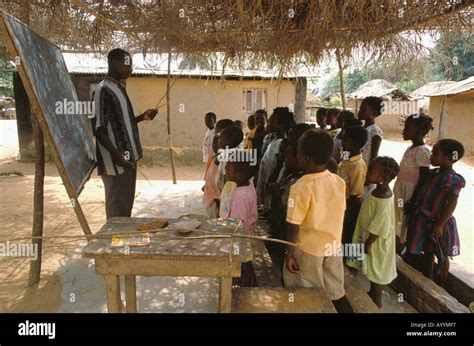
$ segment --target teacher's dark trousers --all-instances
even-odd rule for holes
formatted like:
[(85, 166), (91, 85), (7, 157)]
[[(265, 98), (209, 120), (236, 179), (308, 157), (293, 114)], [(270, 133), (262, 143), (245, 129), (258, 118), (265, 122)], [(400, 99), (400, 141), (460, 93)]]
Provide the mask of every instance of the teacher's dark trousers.
[(104, 184), (105, 190), (106, 218), (109, 219), (113, 217), (130, 217), (133, 206), (135, 196), (136, 178), (137, 173), (136, 168), (130, 168), (123, 173), (115, 176), (109, 175), (101, 175)]

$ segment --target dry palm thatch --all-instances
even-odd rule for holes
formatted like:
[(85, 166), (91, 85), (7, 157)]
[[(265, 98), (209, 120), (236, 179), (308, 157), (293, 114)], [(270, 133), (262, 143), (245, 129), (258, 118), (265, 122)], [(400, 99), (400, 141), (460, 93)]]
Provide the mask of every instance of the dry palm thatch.
[(348, 99), (363, 99), (369, 96), (376, 96), (385, 99), (408, 100), (409, 96), (393, 84), (385, 80), (381, 79), (375, 79), (367, 82), (361, 85), (353, 92), (346, 95)]
[(412, 38), (428, 29), (439, 29), (444, 31), (471, 32), (474, 14), (474, 0), (377, 0), (221, 0), (127, 0), (72, 0), (68, 1), (56, 0), (3, 0), (1, 7), (65, 49), (79, 51), (105, 51), (115, 46), (121, 46), (136, 52), (169, 52), (204, 55), (214, 52), (224, 53), (224, 64), (238, 64), (264, 61), (272, 65), (278, 65), (284, 69), (302, 63), (317, 63), (325, 52), (337, 50), (343, 57), (349, 57), (356, 50), (370, 53), (372, 57), (415, 55), (423, 51), (419, 44), (399, 34), (410, 29)]

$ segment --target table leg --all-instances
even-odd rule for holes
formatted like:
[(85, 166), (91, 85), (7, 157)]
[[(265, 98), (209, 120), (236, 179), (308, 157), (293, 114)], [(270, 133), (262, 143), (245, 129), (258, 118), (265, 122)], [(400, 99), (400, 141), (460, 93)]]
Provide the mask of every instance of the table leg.
[(231, 311), (232, 295), (232, 278), (230, 277), (221, 277), (220, 279), (219, 296), (219, 312), (222, 313), (230, 313)]
[(122, 303), (120, 293), (120, 277), (116, 275), (104, 275), (104, 278), (106, 286), (106, 291), (108, 311), (110, 313), (118, 313), (122, 312)]
[(136, 313), (137, 311), (136, 290), (136, 277), (133, 275), (125, 275), (125, 285), (126, 307), (126, 312), (129, 313)]

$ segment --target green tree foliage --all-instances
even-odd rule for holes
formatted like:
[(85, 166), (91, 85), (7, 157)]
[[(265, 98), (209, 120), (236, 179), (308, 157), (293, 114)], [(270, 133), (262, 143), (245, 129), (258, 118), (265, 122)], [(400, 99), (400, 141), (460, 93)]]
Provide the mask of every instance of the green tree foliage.
[(12, 69), (14, 68), (6, 57), (7, 56), (0, 55), (0, 96), (9, 97), (13, 97), (13, 73)]
[(345, 85), (345, 89), (347, 93), (349, 93), (355, 91), (359, 86), (368, 81), (370, 77), (367, 72), (362, 69), (355, 69), (355, 70), (348, 72), (345, 76), (345, 82), (344, 80)]
[(468, 37), (462, 37), (460, 34), (452, 35), (441, 34), (439, 39), (434, 48), (440, 54), (432, 54), (431, 61), (434, 77), (439, 80), (452, 76), (452, 79), (457, 80), (465, 79), (474, 75), (474, 38), (472, 35)]
[[(411, 60), (407, 66), (399, 66), (395, 61), (384, 64), (373, 64), (362, 67), (344, 73), (344, 80), (345, 92), (349, 93), (355, 90), (361, 85), (366, 82), (373, 79), (384, 79), (394, 84), (403, 91), (408, 94), (423, 85), (429, 82), (448, 79), (457, 80), (462, 80), (474, 75), (474, 41), (473, 36), (466, 38), (458, 34), (449, 36), (442, 33), (434, 48), (434, 50), (429, 56)], [(323, 87), (320, 94), (325, 97), (333, 93), (339, 93), (339, 76), (337, 72), (332, 74)]]
[(207, 70), (211, 69), (211, 64), (210, 59), (209, 59), (204, 56), (188, 54), (186, 54), (180, 62), (178, 68), (181, 69), (186, 69), (193, 70), (197, 68)]
[[(361, 85), (371, 79), (368, 73), (365, 69), (355, 69), (355, 70), (344, 73), (344, 81), (345, 93), (349, 93), (354, 91)], [(320, 93), (322, 97), (326, 97), (331, 94), (339, 92), (340, 84), (339, 74), (335, 72), (326, 82)]]

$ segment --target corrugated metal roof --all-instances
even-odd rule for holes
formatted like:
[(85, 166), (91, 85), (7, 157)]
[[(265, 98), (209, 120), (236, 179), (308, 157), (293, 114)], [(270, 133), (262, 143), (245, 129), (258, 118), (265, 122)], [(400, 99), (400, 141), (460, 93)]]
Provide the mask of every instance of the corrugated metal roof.
[(452, 85), (456, 83), (457, 82), (451, 81), (434, 81), (436, 82), (431, 82), (426, 84), (415, 90), (410, 94), (411, 97), (416, 98), (423, 97), (439, 92), (445, 88)]
[[(69, 73), (76, 74), (106, 74), (108, 69), (106, 56), (92, 53), (63, 53), (64, 57)], [(140, 54), (132, 54), (133, 68), (133, 75), (144, 75), (167, 76), (167, 54), (147, 54), (145, 58)], [(188, 70), (179, 69), (179, 61), (172, 60), (170, 71), (172, 76), (205, 77), (211, 76), (218, 77), (222, 76), (222, 67), (217, 67), (214, 71), (198, 69)], [(238, 70), (226, 68), (224, 72), (225, 77), (277, 78), (280, 71), (268, 70)], [(283, 78), (310, 77), (316, 76), (314, 71), (306, 71), (303, 70), (295, 72), (288, 72), (284, 74)]]
[(439, 96), (445, 96), (458, 94), (466, 92), (474, 89), (474, 76), (473, 76), (461, 81), (460, 81), (448, 86), (445, 88), (435, 93), (426, 96), (434, 97)]

